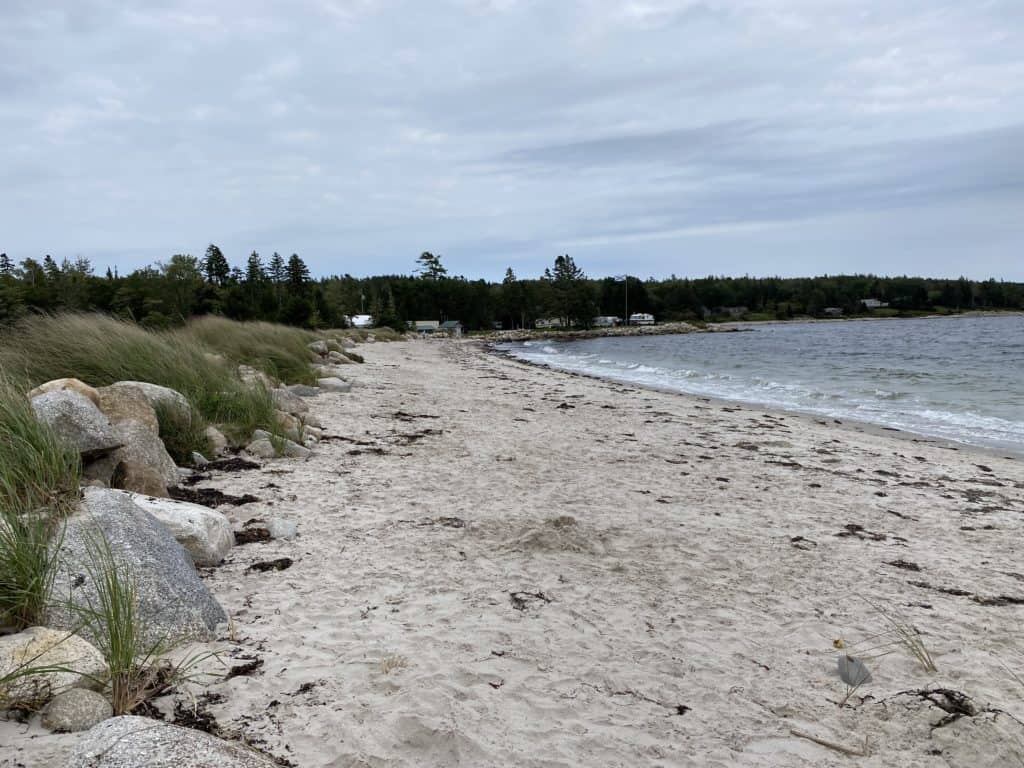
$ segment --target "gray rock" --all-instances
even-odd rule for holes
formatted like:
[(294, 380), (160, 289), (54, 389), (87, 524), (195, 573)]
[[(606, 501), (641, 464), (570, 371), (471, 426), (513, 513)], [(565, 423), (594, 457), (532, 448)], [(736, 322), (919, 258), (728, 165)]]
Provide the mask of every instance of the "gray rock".
[(69, 389), (47, 391), (33, 398), (30, 402), (37, 419), (51, 428), (63, 439), (75, 446), (85, 460), (96, 458), (112, 451), (121, 444), (120, 438), (108, 419), (90, 399), (79, 392)]
[(323, 340), (318, 340), (308, 344), (309, 349), (315, 353), (322, 356), (327, 356), (329, 349), (327, 342)]
[(30, 400), (41, 394), (52, 391), (71, 390), (76, 391), (90, 399), (95, 405), (100, 406), (100, 399), (97, 390), (78, 379), (74, 378), (63, 378), (46, 382), (31, 390), (27, 394), (27, 398)]
[(312, 455), (312, 451), (308, 448), (298, 444), (290, 440), (286, 440), (283, 452), (283, 455), (288, 458), (294, 458), (305, 459)]
[(228, 441), (225, 435), (214, 426), (208, 426), (205, 431), (205, 435), (210, 445), (214, 455), (220, 455), (224, 453), (228, 446)]
[(277, 388), (271, 391), (271, 396), (276, 408), (286, 413), (293, 415), (301, 415), (307, 413), (309, 409), (308, 404), (298, 395), (285, 388)]
[(65, 733), (85, 731), (113, 716), (112, 706), (102, 694), (91, 690), (81, 689), (71, 689), (55, 696), (43, 710), (41, 714), (41, 722), (44, 727), (53, 732)]
[(314, 365), (313, 370), (316, 375), (320, 377), (334, 377), (343, 378), (348, 373), (342, 366), (332, 365)]
[(345, 355), (339, 352), (332, 351), (326, 356), (331, 363), (337, 365), (346, 365), (351, 364), (354, 362)]
[(190, 458), (193, 465), (197, 467), (201, 467), (205, 466), (209, 464), (209, 460), (199, 452), (194, 451), (190, 453)]
[(130, 388), (140, 392), (155, 410), (166, 409), (171, 411), (185, 423), (190, 423), (192, 411), (190, 403), (184, 395), (170, 388), (146, 382), (124, 381), (112, 385), (106, 389)]
[(314, 397), (320, 394), (321, 390), (317, 387), (301, 384), (293, 384), (283, 388), (291, 393), (300, 397)]
[(25, 668), (60, 667), (66, 669), (20, 677), (0, 688), (0, 710), (26, 704), (30, 710), (55, 694), (74, 686), (94, 686), (105, 675), (107, 667), (101, 652), (85, 639), (69, 632), (43, 627), (31, 627), (19, 633), (0, 637), (0, 678)]
[(350, 392), (351, 388), (351, 384), (335, 377), (326, 377), (317, 380), (318, 386), (325, 390), (332, 392)]
[[(49, 626), (64, 629), (80, 626), (80, 617), (72, 607), (95, 603), (98, 592), (89, 573), (89, 543), (101, 536), (106, 539), (118, 563), (128, 568), (134, 577), (143, 641), (149, 645), (162, 640), (170, 642), (187, 639), (212, 639), (217, 625), (227, 620), (224, 611), (199, 578), (191, 557), (156, 518), (133, 503), (129, 495), (121, 491), (86, 488), (79, 509), (67, 519), (62, 544), (58, 554), (52, 601), (47, 611)], [(94, 640), (88, 627), (80, 631), (87, 639)]]
[(239, 365), (237, 370), (239, 376), (242, 381), (251, 385), (261, 386), (269, 390), (275, 388), (275, 382), (271, 378), (261, 371), (248, 365)]
[(272, 459), (278, 456), (277, 451), (271, 441), (267, 438), (254, 438), (246, 447), (246, 451), (251, 455), (258, 458), (267, 459)]
[(130, 494), (132, 502), (149, 513), (167, 527), (177, 542), (187, 550), (197, 566), (208, 567), (220, 564), (235, 541), (230, 522), (225, 515), (207, 507), (192, 503), (138, 494)]
[[(115, 474), (115, 485), (126, 490), (163, 496), (167, 496), (166, 487), (176, 485), (180, 479), (179, 471), (160, 438), (141, 423), (133, 421), (125, 421), (114, 426), (124, 446), (120, 450), (122, 465)], [(154, 488), (153, 477), (159, 478), (159, 486)]]
[(167, 724), (156, 720), (133, 716), (121, 716), (104, 721), (89, 731), (78, 743), (72, 753), (68, 768), (273, 768), (277, 764), (268, 757), (238, 744), (222, 740), (200, 731)]

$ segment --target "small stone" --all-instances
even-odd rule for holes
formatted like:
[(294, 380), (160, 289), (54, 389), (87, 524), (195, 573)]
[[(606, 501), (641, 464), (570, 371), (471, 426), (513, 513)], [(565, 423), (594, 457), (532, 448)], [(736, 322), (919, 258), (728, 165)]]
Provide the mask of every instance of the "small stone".
[(294, 384), (283, 388), (291, 393), (300, 397), (314, 397), (320, 394), (321, 390), (317, 387), (301, 384)]
[(194, 451), (190, 454), (190, 458), (194, 466), (198, 467), (202, 467), (208, 464), (209, 460), (204, 457), (201, 453)]
[(219, 456), (225, 452), (228, 446), (228, 441), (224, 434), (214, 426), (208, 426), (205, 431), (205, 436), (211, 447), (212, 451), (215, 456)]
[(254, 440), (247, 445), (246, 450), (249, 454), (255, 457), (265, 459), (272, 459), (277, 457), (277, 452), (270, 440), (266, 438), (259, 438)]
[(335, 392), (349, 392), (351, 389), (351, 384), (335, 377), (329, 377), (325, 378), (321, 378), (317, 380), (318, 386), (328, 391)]
[(83, 689), (72, 689), (56, 695), (42, 711), (41, 720), (43, 726), (52, 732), (65, 733), (84, 731), (111, 717), (113, 713), (111, 705), (103, 695), (94, 691)]

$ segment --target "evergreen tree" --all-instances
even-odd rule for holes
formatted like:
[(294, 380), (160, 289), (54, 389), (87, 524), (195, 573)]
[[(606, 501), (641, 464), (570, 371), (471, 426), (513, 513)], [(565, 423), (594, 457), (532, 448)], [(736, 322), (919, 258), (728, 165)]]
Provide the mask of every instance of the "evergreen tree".
[(207, 248), (203, 262), (203, 271), (207, 282), (213, 285), (222, 286), (227, 283), (230, 276), (230, 267), (226, 258), (218, 247), (211, 243)]
[(308, 285), (311, 279), (309, 269), (298, 255), (293, 253), (288, 261), (286, 269), (286, 279), (289, 292), (293, 295), (298, 296), (307, 294)]
[(250, 286), (257, 286), (262, 284), (266, 279), (266, 275), (261, 258), (257, 252), (253, 251), (248, 258), (246, 271), (245, 280)]
[(46, 278), (51, 281), (55, 282), (59, 280), (61, 275), (60, 270), (56, 263), (48, 253), (44, 258), (43, 263), (43, 268)]
[(435, 255), (429, 252), (423, 252), (417, 260), (419, 266), (417, 271), (422, 278), (432, 280), (439, 280), (447, 275), (447, 270), (441, 263), (439, 255)]
[(569, 324), (577, 324), (588, 326), (597, 310), (597, 305), (591, 288), (582, 269), (578, 267), (569, 255), (565, 254), (556, 258), (553, 271), (545, 268), (543, 279), (551, 287), (551, 310)]
[(5, 277), (13, 277), (13, 265), (10, 259), (6, 253), (0, 253), (0, 276)]

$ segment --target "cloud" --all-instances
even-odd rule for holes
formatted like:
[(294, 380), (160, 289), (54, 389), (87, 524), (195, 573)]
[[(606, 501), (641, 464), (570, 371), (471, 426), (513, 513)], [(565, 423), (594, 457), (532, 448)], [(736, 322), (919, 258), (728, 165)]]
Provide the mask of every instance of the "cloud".
[(0, 153), (7, 183), (0, 191), (0, 249), (16, 256), (82, 255), (126, 269), (215, 241), (236, 261), (252, 250), (302, 253), (315, 271), (406, 272), (424, 248), (443, 252), (454, 273), (499, 277), (510, 262), (522, 274), (536, 274), (566, 247), (591, 272), (632, 270), (645, 275), (724, 267), (738, 272), (799, 274), (829, 267), (1024, 277), (1023, 236), (1012, 216), (1024, 203), (1024, 6), (1014, 0), (884, 2), (880, 0), (473, 0), (299, 0), (292, 4), (150, 0), (125, 5), (103, 0), (8, 0), (0, 5), (0, 119), (5, 127)]

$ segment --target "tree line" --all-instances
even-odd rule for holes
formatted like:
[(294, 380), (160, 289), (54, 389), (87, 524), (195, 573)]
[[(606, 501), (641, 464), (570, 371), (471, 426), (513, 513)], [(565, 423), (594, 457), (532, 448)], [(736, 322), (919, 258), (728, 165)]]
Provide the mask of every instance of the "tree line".
[[(1024, 284), (1005, 281), (845, 275), (806, 278), (730, 277), (643, 279), (631, 276), (590, 279), (569, 255), (557, 255), (553, 265), (536, 278), (520, 278), (510, 266), (501, 283), (450, 275), (440, 256), (425, 251), (416, 261), (415, 273), (357, 278), (347, 274), (315, 278), (297, 253), (286, 258), (275, 252), (268, 259), (253, 251), (242, 264), (232, 265), (218, 246), (211, 244), (202, 257), (181, 254), (123, 276), (109, 269), (99, 276), (86, 258), (57, 262), (50, 256), (16, 262), (0, 253), (0, 322), (10, 322), (27, 313), (66, 310), (99, 311), (130, 318), (155, 329), (177, 325), (196, 315), (219, 314), (237, 320), (265, 320), (306, 327), (342, 327), (351, 315), (371, 314), (377, 323), (400, 329), (413, 320), (459, 320), (468, 330), (531, 327), (541, 318), (557, 318), (568, 324), (589, 326), (595, 316), (622, 316), (636, 312), (652, 313), (660, 321), (729, 319), (783, 319), (841, 311), (845, 315), (953, 312), (974, 309), (1024, 309)], [(888, 305), (885, 309), (867, 309), (863, 299), (875, 299)]]

